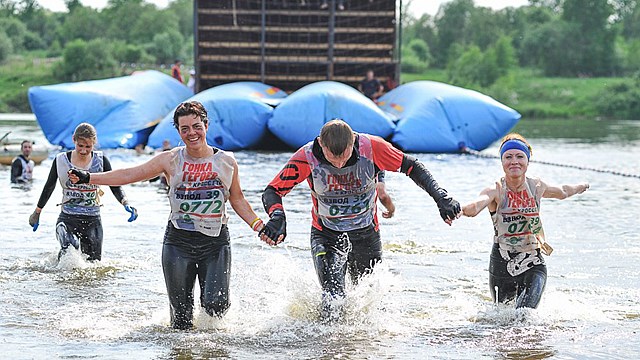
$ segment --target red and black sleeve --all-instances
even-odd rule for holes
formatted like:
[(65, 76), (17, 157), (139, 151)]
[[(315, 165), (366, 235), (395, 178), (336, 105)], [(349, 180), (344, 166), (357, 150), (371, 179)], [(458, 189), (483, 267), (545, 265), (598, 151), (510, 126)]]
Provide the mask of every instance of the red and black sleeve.
[(380, 170), (387, 170), (396, 172), (400, 171), (404, 156), (403, 152), (395, 148), (388, 142), (378, 136), (366, 135), (371, 139), (374, 163)]
[(442, 198), (447, 197), (447, 191), (439, 185), (427, 168), (420, 161), (413, 157), (405, 154), (401, 151), (395, 148), (388, 142), (376, 136), (368, 136), (371, 138), (375, 164), (382, 170), (388, 170), (405, 173), (408, 176), (421, 188), (427, 192), (436, 202)]
[(265, 211), (270, 214), (277, 209), (283, 209), (282, 201), (282, 197), (289, 193), (293, 188), (303, 181), (308, 179), (311, 173), (311, 169), (307, 160), (304, 148), (300, 148), (288, 161), (287, 163), (268, 185), (264, 191), (262, 196), (262, 200)]

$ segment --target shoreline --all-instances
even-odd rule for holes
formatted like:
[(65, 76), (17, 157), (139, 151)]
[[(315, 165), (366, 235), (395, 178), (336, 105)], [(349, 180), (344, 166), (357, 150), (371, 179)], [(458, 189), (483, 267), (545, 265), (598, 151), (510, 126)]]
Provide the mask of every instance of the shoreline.
[(22, 122), (35, 122), (36, 120), (36, 116), (32, 113), (0, 113), (0, 121)]

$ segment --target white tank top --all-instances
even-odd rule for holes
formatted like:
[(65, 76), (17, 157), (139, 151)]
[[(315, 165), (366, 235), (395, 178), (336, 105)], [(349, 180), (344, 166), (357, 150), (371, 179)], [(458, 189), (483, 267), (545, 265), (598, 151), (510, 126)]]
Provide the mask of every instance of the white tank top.
[[(56, 157), (57, 173), (63, 193), (62, 206), (62, 212), (73, 215), (83, 215), (96, 216), (100, 214), (100, 198), (102, 194), (99, 185), (89, 184), (74, 184), (69, 180), (68, 171), (72, 168), (79, 168), (71, 163), (67, 156), (67, 152), (61, 152)], [(104, 168), (103, 152), (99, 151), (93, 151), (91, 161), (88, 168), (82, 169), (92, 173), (103, 172)]]
[(192, 158), (187, 154), (185, 147), (177, 148), (177, 161), (171, 175), (170, 181), (169, 200), (171, 208), (170, 220), (176, 228), (191, 231), (197, 231), (209, 236), (219, 236), (222, 225), (227, 223), (228, 217), (225, 206), (230, 194), (230, 189), (233, 178), (235, 161), (233, 153), (219, 150), (211, 156), (204, 158)]

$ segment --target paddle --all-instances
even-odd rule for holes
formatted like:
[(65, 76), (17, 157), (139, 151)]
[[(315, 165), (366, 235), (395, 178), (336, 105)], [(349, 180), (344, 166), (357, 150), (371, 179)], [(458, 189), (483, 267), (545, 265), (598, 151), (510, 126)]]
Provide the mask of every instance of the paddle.
[(4, 139), (8, 137), (8, 135), (12, 132), (10, 131), (6, 133), (0, 138), (0, 142), (4, 141)]

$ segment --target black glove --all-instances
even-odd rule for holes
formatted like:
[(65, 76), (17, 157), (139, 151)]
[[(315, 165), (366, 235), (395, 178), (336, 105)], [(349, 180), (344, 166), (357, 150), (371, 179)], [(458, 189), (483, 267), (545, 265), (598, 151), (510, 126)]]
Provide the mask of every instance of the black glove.
[[(283, 210), (278, 209), (274, 210), (270, 216), (270, 219), (260, 232), (259, 235), (264, 234), (268, 237), (274, 242), (279, 243), (283, 241), (286, 237), (286, 219), (285, 214)], [(282, 240), (277, 240), (281, 235), (283, 235)]]
[(460, 213), (461, 209), (459, 202), (455, 200), (449, 196), (442, 197), (436, 202), (438, 207), (441, 218), (446, 221), (449, 220), (455, 220), (458, 214)]
[(72, 174), (78, 177), (79, 179), (77, 183), (78, 184), (88, 184), (90, 180), (90, 173), (87, 171), (73, 168), (68, 171), (68, 174)]

